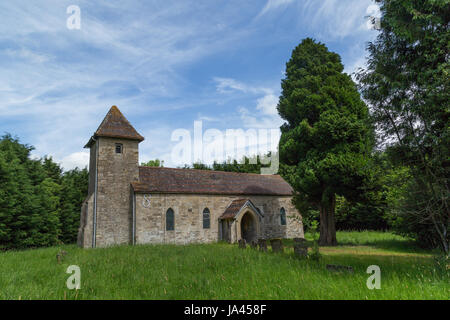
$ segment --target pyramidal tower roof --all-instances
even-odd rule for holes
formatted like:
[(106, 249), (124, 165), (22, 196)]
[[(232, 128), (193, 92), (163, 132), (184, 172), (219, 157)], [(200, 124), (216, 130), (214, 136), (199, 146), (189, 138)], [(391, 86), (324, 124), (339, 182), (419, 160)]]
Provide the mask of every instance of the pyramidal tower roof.
[(116, 106), (112, 106), (100, 125), (85, 147), (90, 147), (91, 143), (98, 137), (106, 137), (127, 139), (134, 140), (143, 141), (144, 137), (139, 134)]

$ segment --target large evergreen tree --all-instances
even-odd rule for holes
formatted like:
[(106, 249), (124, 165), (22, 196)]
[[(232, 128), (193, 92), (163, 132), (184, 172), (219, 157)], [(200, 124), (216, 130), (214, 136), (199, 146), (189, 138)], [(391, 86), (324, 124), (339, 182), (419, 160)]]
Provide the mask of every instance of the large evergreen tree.
[(292, 55), (286, 66), (286, 77), (282, 82), (282, 93), (277, 108), (280, 115), (286, 122), (281, 128), (282, 133), (279, 145), (280, 163), (292, 167), (286, 177), (296, 191), (300, 207), (306, 211), (311, 208), (320, 210), (320, 233), (319, 244), (324, 245), (336, 245), (335, 216), (336, 195), (341, 195), (348, 199), (357, 199), (366, 183), (369, 171), (369, 158), (372, 148), (373, 135), (369, 125), (368, 110), (361, 98), (351, 77), (343, 72), (343, 67), (339, 55), (328, 50), (325, 45), (308, 38), (293, 50)]
[(400, 212), (399, 221), (404, 221), (403, 230), (409, 230), (409, 234), (433, 246), (438, 245), (448, 254), (449, 250), (450, 225), (449, 220), (450, 212), (448, 202), (450, 193), (449, 184), (449, 165), (450, 129), (449, 125), (450, 77), (449, 53), (450, 49), (450, 0), (377, 0), (381, 11), (380, 32), (375, 42), (368, 44), (369, 57), (367, 69), (360, 72), (359, 77), (363, 96), (369, 102), (380, 133), (380, 143), (386, 146), (391, 158), (410, 168), (412, 181)]
[(61, 177), (60, 213), (61, 231), (60, 240), (64, 243), (72, 243), (76, 242), (80, 220), (80, 212), (82, 204), (86, 197), (88, 192), (88, 178), (89, 174), (87, 168), (81, 169), (76, 168), (72, 170), (64, 172)]
[(47, 246), (55, 245), (61, 240), (66, 243), (75, 242), (80, 218), (81, 204), (87, 193), (88, 179), (87, 169), (80, 170), (76, 169), (63, 173), (59, 165), (53, 161), (51, 157), (45, 157), (41, 159), (31, 159), (30, 154), (34, 147), (25, 144), (21, 144), (18, 139), (6, 135), (0, 138), (0, 249), (21, 248)]
[(7, 248), (20, 248), (52, 245), (56, 243), (59, 235), (59, 185), (46, 175), (46, 171), (40, 160), (30, 159), (30, 152), (34, 149), (31, 146), (20, 144), (18, 140), (6, 134), (0, 141), (0, 247)]

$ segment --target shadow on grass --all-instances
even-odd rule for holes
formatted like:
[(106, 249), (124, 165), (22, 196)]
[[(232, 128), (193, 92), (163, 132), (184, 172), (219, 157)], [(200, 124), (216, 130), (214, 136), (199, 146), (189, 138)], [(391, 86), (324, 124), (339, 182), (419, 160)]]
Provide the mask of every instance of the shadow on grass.
[[(348, 236), (344, 233), (340, 232), (337, 237), (338, 239), (338, 244), (336, 248), (342, 247), (361, 246), (367, 246), (378, 249), (400, 253), (407, 253), (430, 254), (436, 253), (437, 250), (428, 249), (421, 247), (417, 241), (400, 237), (387, 233), (385, 237), (368, 237), (368, 239), (355, 238)], [(283, 244), (287, 247), (293, 247), (294, 245), (292, 239), (284, 239)], [(311, 235), (306, 236), (308, 247), (313, 247), (313, 241)], [(321, 248), (332, 248), (332, 246), (321, 246)]]
[(369, 246), (375, 248), (389, 251), (393, 251), (401, 253), (416, 253), (429, 254), (433, 253), (433, 250), (425, 249), (419, 246), (419, 245), (416, 241), (412, 240), (380, 239), (375, 240), (371, 240), (357, 243), (350, 241), (340, 241), (338, 246)]

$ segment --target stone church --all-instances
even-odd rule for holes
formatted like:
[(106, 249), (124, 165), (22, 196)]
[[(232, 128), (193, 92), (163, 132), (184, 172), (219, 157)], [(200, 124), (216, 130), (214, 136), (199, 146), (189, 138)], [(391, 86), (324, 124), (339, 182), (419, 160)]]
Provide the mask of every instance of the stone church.
[(79, 247), (101, 247), (122, 244), (171, 243), (179, 244), (227, 241), (232, 243), (244, 238), (248, 242), (262, 238), (286, 238), (303, 237), (303, 228), (300, 215), (291, 202), (293, 190), (289, 184), (278, 175), (266, 175), (202, 170), (139, 166), (139, 145), (144, 139), (132, 126), (115, 105), (113, 106), (84, 148), (90, 148), (89, 179), (88, 196), (82, 205), (78, 241)]

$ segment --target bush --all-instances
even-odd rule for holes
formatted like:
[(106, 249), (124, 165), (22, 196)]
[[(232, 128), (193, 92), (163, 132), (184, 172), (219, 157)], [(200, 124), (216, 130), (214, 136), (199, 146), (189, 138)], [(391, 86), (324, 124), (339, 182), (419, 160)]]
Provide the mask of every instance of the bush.
[(388, 222), (384, 216), (386, 205), (382, 200), (374, 200), (363, 203), (353, 203), (348, 201), (342, 197), (336, 197), (336, 212), (335, 216), (336, 220), (336, 230), (356, 230), (360, 231), (365, 230), (387, 230), (389, 227)]
[[(449, 235), (448, 215), (445, 214), (445, 209), (442, 205), (442, 201), (448, 201), (444, 198), (436, 199), (436, 195), (429, 192), (427, 188), (423, 187), (418, 179), (412, 179), (405, 188), (404, 192), (395, 202), (391, 203), (390, 218), (393, 229), (393, 231), (401, 235), (410, 237), (416, 239), (419, 245), (426, 248), (441, 248), (445, 253), (445, 241), (448, 249)], [(447, 194), (446, 190), (442, 190), (442, 194)], [(442, 230), (440, 235), (438, 230)]]

